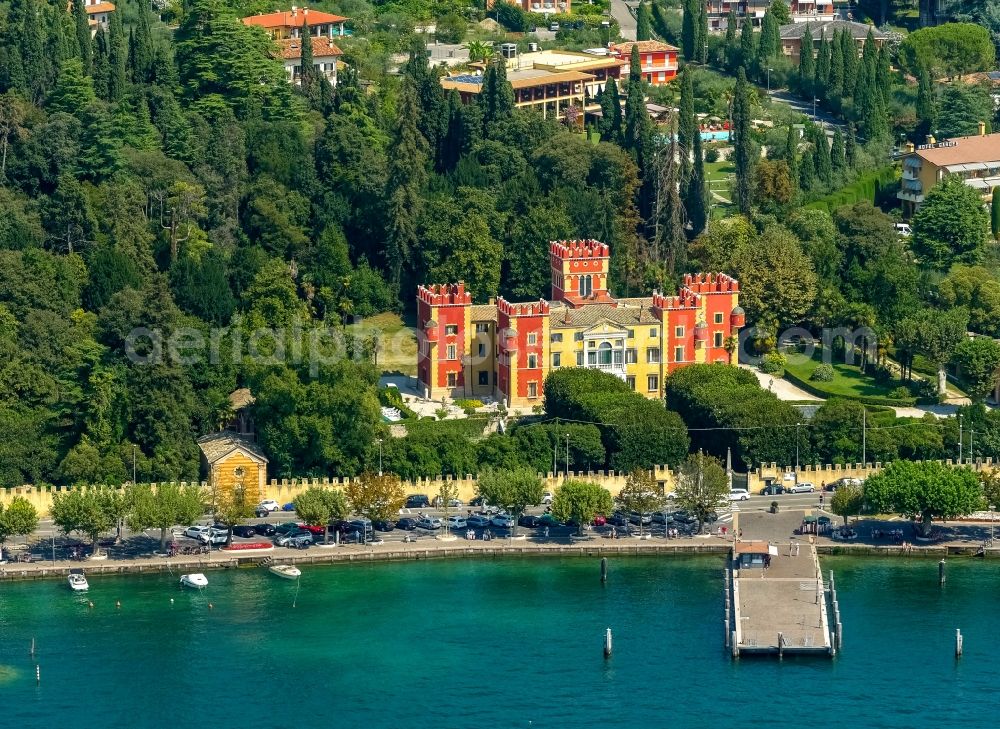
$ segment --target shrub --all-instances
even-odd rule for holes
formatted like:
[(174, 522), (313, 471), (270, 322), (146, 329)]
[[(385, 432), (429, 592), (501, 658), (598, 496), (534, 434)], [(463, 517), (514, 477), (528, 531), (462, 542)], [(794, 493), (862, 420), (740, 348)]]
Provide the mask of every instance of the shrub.
[[(878, 382), (883, 383), (888, 382), (894, 379), (895, 375), (891, 368), (883, 364), (875, 364), (868, 369), (868, 373)], [(908, 394), (904, 396), (910, 396)]]
[(889, 398), (900, 399), (912, 397), (911, 391), (908, 387), (904, 386), (900, 386), (889, 392)]
[(771, 352), (763, 356), (759, 369), (766, 374), (779, 374), (783, 372), (786, 364), (786, 359), (785, 355), (779, 352)]
[(392, 407), (398, 409), (404, 418), (416, 418), (416, 413), (404, 403), (402, 396), (397, 388), (393, 387), (386, 387), (378, 390), (378, 397), (380, 404), (385, 407)]
[(704, 158), (705, 162), (711, 163), (715, 163), (719, 160), (720, 154), (718, 149), (714, 147), (711, 147), (706, 150)]
[(816, 367), (809, 376), (809, 379), (820, 382), (829, 382), (833, 380), (834, 376), (834, 370), (831, 364), (824, 363)]
[(471, 415), (479, 408), (483, 407), (484, 403), (482, 401), (475, 399), (459, 399), (454, 401), (454, 405), (462, 409), (467, 415)]

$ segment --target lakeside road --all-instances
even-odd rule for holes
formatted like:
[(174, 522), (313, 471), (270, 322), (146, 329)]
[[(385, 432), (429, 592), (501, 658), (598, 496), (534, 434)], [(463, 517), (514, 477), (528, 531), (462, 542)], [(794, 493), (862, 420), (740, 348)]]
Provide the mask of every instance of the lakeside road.
[(619, 25), (621, 37), (625, 40), (636, 40), (637, 34), (637, 22), (628, 3), (624, 0), (610, 0), (610, 7), (611, 15)]

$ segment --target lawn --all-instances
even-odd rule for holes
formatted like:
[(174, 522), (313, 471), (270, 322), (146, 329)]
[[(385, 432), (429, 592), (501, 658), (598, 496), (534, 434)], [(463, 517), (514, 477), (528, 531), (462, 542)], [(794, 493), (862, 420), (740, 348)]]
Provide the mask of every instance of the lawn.
[(396, 313), (383, 313), (364, 319), (360, 323), (349, 325), (348, 330), (353, 334), (366, 337), (375, 334), (379, 337), (378, 365), (382, 372), (416, 375), (416, 365), (417, 343), (413, 328), (415, 322), (406, 322)]
[(890, 393), (900, 386), (900, 382), (881, 383), (861, 372), (856, 364), (847, 365), (844, 361), (837, 361), (835, 356), (830, 363), (834, 371), (834, 379), (828, 382), (823, 382), (809, 379), (814, 369), (823, 363), (823, 349), (817, 348), (812, 358), (807, 360), (803, 354), (793, 353), (787, 355), (786, 374), (793, 375), (790, 379), (806, 383), (820, 394), (829, 397), (842, 397), (852, 399), (891, 398)]
[(726, 217), (732, 213), (732, 202), (724, 202), (718, 198), (731, 201), (730, 181), (735, 169), (730, 161), (721, 159), (713, 163), (705, 162), (705, 168), (707, 184), (711, 194), (711, 219), (716, 220)]

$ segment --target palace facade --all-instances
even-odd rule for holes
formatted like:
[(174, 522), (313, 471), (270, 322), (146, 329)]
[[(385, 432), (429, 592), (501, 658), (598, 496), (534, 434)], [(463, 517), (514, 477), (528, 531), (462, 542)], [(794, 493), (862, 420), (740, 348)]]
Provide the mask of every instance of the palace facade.
[(418, 326), (423, 334), (417, 356), (418, 379), (427, 398), (493, 398), (511, 407), (529, 407), (542, 402), (544, 379), (550, 371), (563, 367), (586, 367), (604, 370), (626, 381), (634, 390), (654, 399), (663, 396), (664, 379), (671, 371), (691, 363), (735, 362), (735, 336), (746, 321), (738, 302), (739, 282), (723, 273), (686, 275), (678, 294), (670, 296), (657, 292), (642, 298), (614, 298), (608, 289), (610, 253), (608, 245), (594, 240), (553, 241), (550, 245), (551, 300), (512, 304), (502, 297), (487, 304), (474, 304), (463, 282), (417, 287)]

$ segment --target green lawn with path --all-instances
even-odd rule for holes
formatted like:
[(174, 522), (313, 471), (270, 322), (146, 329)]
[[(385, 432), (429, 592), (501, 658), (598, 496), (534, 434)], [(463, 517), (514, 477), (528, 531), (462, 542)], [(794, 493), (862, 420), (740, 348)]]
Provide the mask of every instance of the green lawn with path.
[(853, 399), (868, 398), (891, 398), (890, 393), (901, 386), (899, 382), (880, 383), (870, 376), (861, 372), (856, 364), (848, 364), (833, 357), (830, 362), (834, 372), (833, 380), (827, 382), (811, 380), (810, 375), (823, 362), (823, 349), (817, 348), (812, 358), (808, 359), (801, 353), (787, 354), (786, 371), (827, 397), (841, 397)]

